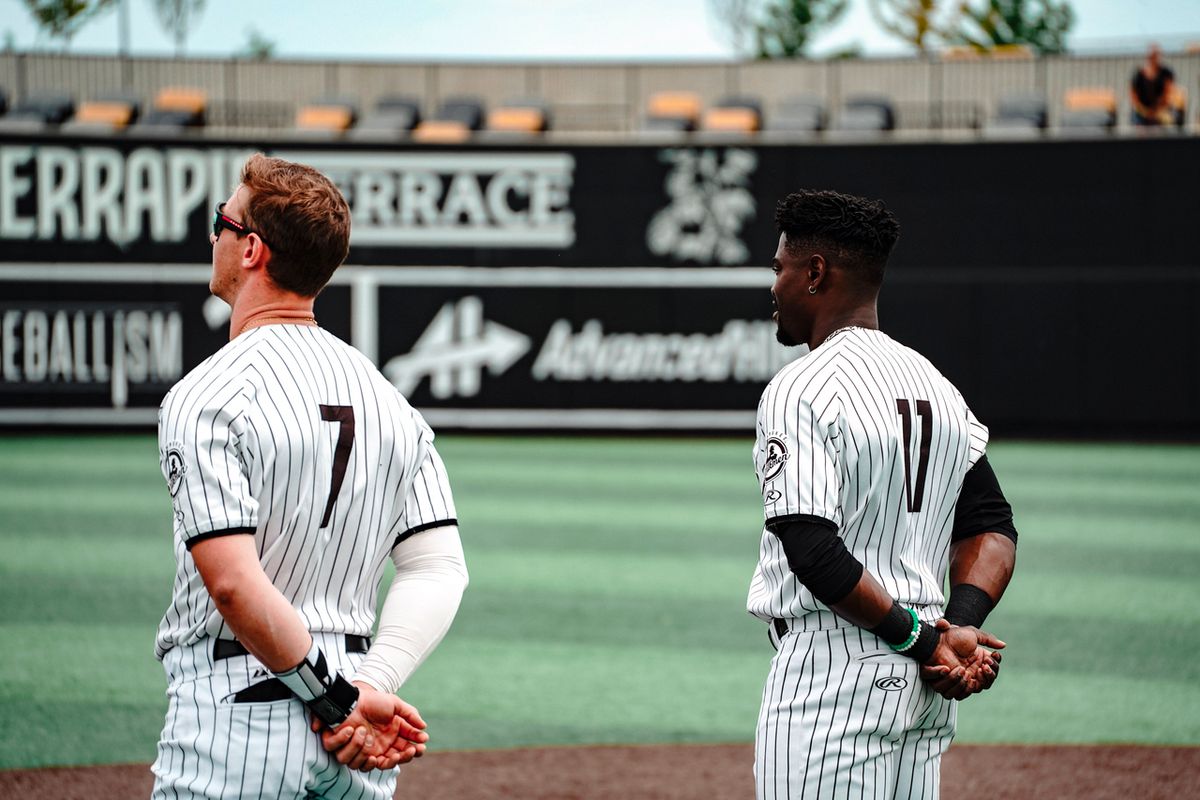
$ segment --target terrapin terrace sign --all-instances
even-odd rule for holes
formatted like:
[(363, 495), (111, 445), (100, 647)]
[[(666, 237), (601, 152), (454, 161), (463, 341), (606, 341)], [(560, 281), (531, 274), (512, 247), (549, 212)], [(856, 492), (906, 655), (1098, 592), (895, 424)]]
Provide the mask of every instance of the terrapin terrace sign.
[[(273, 154), (316, 167), (335, 181), (352, 207), (354, 245), (437, 247), (446, 246), (568, 248), (574, 243), (573, 215), (569, 207), (573, 158), (563, 153), (474, 153), (396, 154), (280, 150)], [(125, 152), (109, 146), (71, 147), (44, 144), (0, 146), (0, 239), (17, 241), (108, 242), (122, 247), (147, 239), (159, 244), (183, 243), (197, 231), (189, 223), (227, 197), (250, 150), (136, 147)]]

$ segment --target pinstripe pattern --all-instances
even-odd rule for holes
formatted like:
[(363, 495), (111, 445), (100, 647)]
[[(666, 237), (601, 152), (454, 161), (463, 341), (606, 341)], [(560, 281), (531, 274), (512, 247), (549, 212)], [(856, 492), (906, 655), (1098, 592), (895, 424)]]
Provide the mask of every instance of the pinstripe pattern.
[[(834, 522), (848, 549), (894, 597), (931, 623), (942, 613), (953, 510), (966, 473), (985, 451), (988, 430), (976, 420), (958, 392), (924, 357), (877, 330), (850, 328), (834, 332), (821, 346), (782, 369), (763, 392), (758, 411), (755, 465), (764, 500), (764, 521), (801, 515)], [(922, 685), (914, 661), (891, 653), (883, 641), (834, 615), (791, 573), (780, 541), (763, 527), (759, 560), (748, 592), (747, 609), (762, 620), (785, 619), (790, 632), (780, 641), (764, 690), (756, 742), (756, 783), (759, 798), (879, 798), (936, 797), (940, 755), (953, 737), (954, 705)], [(903, 689), (880, 689), (874, 681), (889, 676), (903, 679)]]
[[(445, 470), (425, 421), (362, 354), (321, 329), (302, 325), (269, 325), (248, 330), (199, 365), (168, 393), (159, 411), (160, 461), (173, 500), (176, 570), (171, 601), (156, 635), (155, 652), (167, 670), (169, 709), (155, 764), (155, 797), (391, 797), (397, 772), (359, 774), (332, 762), (308, 727), (308, 712), (298, 700), (231, 704), (234, 693), (270, 676), (251, 655), (212, 662), (212, 637), (232, 638), (188, 553), (188, 544), (214, 535), (253, 533), (263, 571), (297, 611), (328, 657), (352, 673), (361, 655), (344, 653), (344, 633), (370, 636), (375, 622), (377, 591), (391, 549), (409, 534), (455, 520), (455, 509)], [(343, 477), (336, 494), (331, 491), (340, 471)]]

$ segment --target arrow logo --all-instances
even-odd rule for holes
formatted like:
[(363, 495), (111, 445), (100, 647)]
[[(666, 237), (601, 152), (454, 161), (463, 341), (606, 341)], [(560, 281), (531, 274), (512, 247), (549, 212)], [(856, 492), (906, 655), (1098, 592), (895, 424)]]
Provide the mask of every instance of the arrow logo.
[(479, 297), (467, 296), (455, 303), (446, 303), (421, 335), (409, 353), (390, 359), (383, 367), (383, 373), (402, 394), (409, 395), (427, 375), (430, 379), (430, 391), (434, 398), (445, 399), (456, 395), (470, 397), (480, 392), (484, 367), (493, 377), (502, 374), (530, 349), (530, 339), (524, 334), (483, 318), (483, 303)]

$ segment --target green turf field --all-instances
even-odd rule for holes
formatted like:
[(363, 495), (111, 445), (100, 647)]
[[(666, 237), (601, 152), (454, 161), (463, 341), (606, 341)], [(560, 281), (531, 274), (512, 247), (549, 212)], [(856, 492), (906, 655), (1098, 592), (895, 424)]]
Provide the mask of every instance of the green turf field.
[[(763, 626), (743, 612), (746, 587), (757, 557), (760, 511), (747, 440), (494, 438), (443, 436), (438, 440), (454, 482), (472, 582), (457, 621), (445, 642), (402, 692), (423, 710), (438, 748), (501, 748), (532, 744), (751, 740), (761, 684), (771, 653)], [(998, 687), (962, 705), (959, 741), (1068, 742), (1120, 741), (1200, 744), (1200, 511), (1200, 447), (997, 443), (989, 449), (1022, 531), (1016, 578), (988, 626), (1010, 644)], [(163, 674), (152, 654), (153, 631), (168, 599), (173, 570), (167, 497), (152, 436), (3, 437), (0, 444), (0, 767), (150, 761), (165, 707)]]

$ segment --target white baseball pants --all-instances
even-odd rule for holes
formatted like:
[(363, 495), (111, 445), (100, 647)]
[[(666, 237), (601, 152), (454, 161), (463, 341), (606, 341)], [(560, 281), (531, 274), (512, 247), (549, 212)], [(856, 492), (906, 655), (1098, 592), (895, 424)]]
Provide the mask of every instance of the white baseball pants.
[[(167, 675), (169, 707), (152, 770), (155, 776), (152, 800), (203, 798), (342, 798), (349, 800), (391, 800), (399, 770), (360, 772), (344, 767), (323, 749), (318, 735), (310, 730), (310, 711), (297, 699), (242, 703), (232, 702), (236, 693), (273, 676), (250, 654), (214, 660), (212, 640), (207, 638), (192, 646), (172, 648), (163, 661)], [(343, 634), (313, 633), (331, 668), (351, 675), (364, 654), (347, 653)]]
[(760, 800), (824, 799), (882, 800), (935, 799), (939, 797), (941, 755), (949, 746), (954, 735), (957, 711), (954, 701), (947, 700), (921, 683), (917, 663), (892, 651), (881, 639), (825, 611), (789, 621), (791, 630), (780, 638), (772, 630), (771, 637), (777, 648), (764, 689), (756, 735), (755, 752), (756, 797)]

